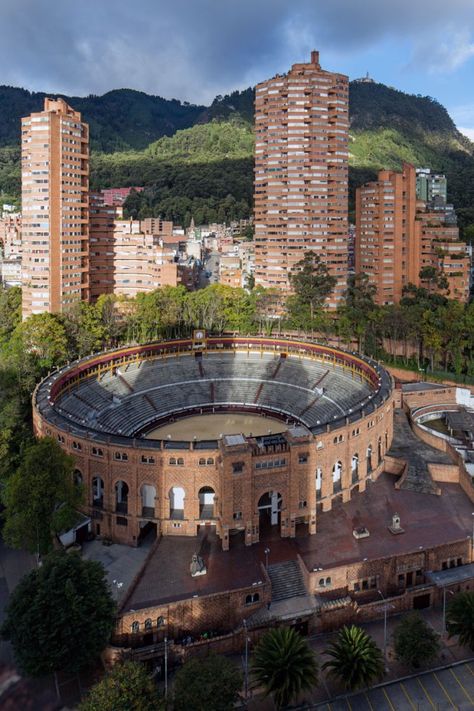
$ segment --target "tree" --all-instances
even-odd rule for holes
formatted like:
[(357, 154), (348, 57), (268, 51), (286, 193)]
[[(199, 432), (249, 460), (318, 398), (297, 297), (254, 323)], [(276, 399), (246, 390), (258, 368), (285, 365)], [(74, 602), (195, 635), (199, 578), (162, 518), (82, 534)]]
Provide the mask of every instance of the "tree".
[(439, 636), (425, 621), (418, 613), (414, 612), (404, 617), (399, 623), (395, 629), (394, 634), (394, 647), (397, 658), (406, 665), (415, 669), (430, 662), (437, 657), (440, 649)]
[(458, 635), (460, 644), (474, 650), (474, 592), (470, 591), (464, 591), (456, 595), (451, 602), (448, 607), (446, 618), (449, 637)]
[(82, 500), (82, 492), (73, 482), (74, 460), (62, 450), (56, 441), (51, 438), (42, 438), (27, 447), (18, 470), (7, 479), (3, 494), (5, 523), (3, 535), (6, 543), (15, 548), (25, 548), (32, 553), (43, 555), (51, 550), (54, 536), (70, 527), (74, 522), (77, 515), (76, 510)]
[(92, 687), (84, 700), (79, 706), (80, 711), (157, 711), (164, 706), (158, 696), (156, 685), (142, 664), (135, 662), (127, 661), (115, 665), (109, 673), (99, 682)]
[(272, 695), (277, 708), (281, 708), (293, 701), (303, 692), (308, 691), (318, 683), (318, 667), (314, 654), (306, 640), (292, 628), (280, 627), (268, 631), (262, 638), (255, 649), (251, 666), (254, 679), (260, 685), (264, 686), (266, 690), (266, 695)]
[(325, 662), (322, 668), (328, 670), (330, 675), (339, 680), (346, 688), (353, 690), (368, 686), (384, 675), (384, 665), (382, 653), (373, 640), (364, 630), (352, 624), (350, 627), (344, 626), (338, 633), (335, 641), (331, 642), (324, 654), (333, 658), (329, 661)]
[(79, 357), (83, 357), (93, 352), (99, 351), (104, 345), (106, 330), (96, 306), (86, 302), (78, 302), (64, 318), (64, 324), (69, 340), (69, 344), (68, 353), (74, 353)]
[(345, 302), (338, 310), (338, 315), (340, 320), (345, 328), (347, 341), (347, 330), (358, 339), (358, 351), (365, 351), (365, 343), (368, 332), (376, 321), (377, 307), (374, 300), (376, 293), (376, 286), (370, 283), (368, 274), (363, 273), (350, 275), (348, 279), (347, 289), (345, 293)]
[(38, 380), (43, 377), (51, 370), (65, 363), (68, 353), (68, 343), (65, 329), (59, 316), (47, 312), (33, 315), (17, 325), (4, 349), (5, 356), (8, 360), (9, 366), (16, 372), (19, 388), (23, 391), (27, 391), (31, 394)]
[(225, 657), (212, 655), (203, 659), (193, 658), (186, 662), (182, 668), (176, 673), (174, 688), (174, 711), (230, 711), (237, 700), (242, 686), (242, 675), (233, 663)]
[(23, 577), (11, 596), (6, 613), (6, 619), (1, 629), (2, 637), (11, 641), (18, 664), (25, 673), (36, 676), (63, 670), (75, 673), (95, 661), (107, 644), (114, 625), (115, 605), (104, 575), (104, 568), (100, 563), (81, 559), (77, 553), (55, 552), (46, 557), (42, 566)]
[(309, 317), (311, 329), (316, 310), (320, 310), (326, 299), (332, 292), (337, 281), (335, 277), (330, 274), (326, 264), (322, 262), (319, 256), (314, 251), (309, 251), (305, 253), (304, 258), (297, 263), (289, 276), (291, 286), (295, 292), (294, 298), (290, 300), (290, 313), (294, 314), (302, 310)]
[(7, 289), (2, 286), (0, 289), (0, 345), (9, 339), (14, 329), (21, 320), (21, 289), (18, 287)]

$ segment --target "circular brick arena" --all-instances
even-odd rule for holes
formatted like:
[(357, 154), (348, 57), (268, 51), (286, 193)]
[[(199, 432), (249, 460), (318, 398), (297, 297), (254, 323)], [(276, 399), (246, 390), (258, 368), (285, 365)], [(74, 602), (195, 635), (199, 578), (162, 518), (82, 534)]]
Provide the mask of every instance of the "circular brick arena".
[(306, 341), (246, 337), (207, 337), (199, 331), (194, 338), (161, 342), (104, 352), (76, 362), (50, 375), (36, 388), (33, 405), (35, 433), (40, 436), (53, 436), (76, 460), (76, 478), (85, 486), (85, 508), (93, 520), (94, 533), (136, 546), (146, 535), (196, 535), (200, 526), (214, 525), (225, 549), (231, 545), (234, 536), (243, 537), (248, 545), (261, 540), (268, 528), (279, 525), (282, 536), (295, 536), (297, 530), (316, 533), (318, 509), (329, 510), (336, 500), (348, 501), (354, 489), (361, 490), (383, 470), (384, 455), (391, 443), (393, 426), (392, 382), (388, 373), (378, 364), (355, 354)]

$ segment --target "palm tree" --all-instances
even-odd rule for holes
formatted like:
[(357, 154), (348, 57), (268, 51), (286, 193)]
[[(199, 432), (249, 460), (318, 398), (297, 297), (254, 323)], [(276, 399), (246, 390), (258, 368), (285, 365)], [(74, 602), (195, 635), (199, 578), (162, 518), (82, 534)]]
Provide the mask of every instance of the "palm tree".
[(474, 593), (466, 591), (456, 595), (449, 605), (446, 616), (448, 633), (450, 637), (458, 635), (460, 644), (474, 650)]
[(301, 692), (309, 690), (317, 684), (318, 678), (318, 667), (314, 654), (306, 640), (292, 628), (281, 627), (270, 630), (262, 637), (255, 650), (251, 665), (253, 676), (257, 683), (265, 687), (266, 695), (272, 695), (277, 708), (282, 708), (298, 697)]
[(338, 633), (336, 640), (331, 643), (325, 654), (333, 658), (321, 667), (329, 670), (329, 675), (337, 678), (350, 690), (368, 686), (384, 674), (384, 663), (382, 653), (373, 640), (364, 630), (352, 624), (350, 627), (344, 626)]

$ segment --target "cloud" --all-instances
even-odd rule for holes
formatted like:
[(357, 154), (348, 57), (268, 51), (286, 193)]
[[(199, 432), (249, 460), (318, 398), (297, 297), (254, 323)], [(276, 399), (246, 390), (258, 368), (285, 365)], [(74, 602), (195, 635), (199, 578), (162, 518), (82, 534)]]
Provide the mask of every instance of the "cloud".
[(207, 103), (216, 94), (247, 86), (288, 68), (293, 62), (305, 60), (312, 48), (321, 49), (323, 66), (330, 66), (325, 57), (349, 72), (354, 56), (385, 43), (398, 47), (399, 56), (393, 55), (393, 63), (401, 66), (407, 59), (400, 57), (408, 43), (416, 67), (434, 71), (434, 67), (455, 71), (473, 55), (474, 7), (472, 0), (398, 0), (291, 0), (156, 0), (84, 0), (74, 2), (53, 0), (2, 0), (2, 21), (0, 25), (0, 61), (2, 82), (34, 89), (75, 94), (101, 93), (110, 89), (126, 86), (165, 96)]
[(445, 31), (443, 40), (438, 43), (434, 43), (428, 39), (424, 39), (422, 42), (418, 43), (409, 67), (412, 68), (423, 66), (431, 72), (444, 74), (453, 72), (465, 64), (474, 54), (474, 43), (471, 32), (468, 28), (460, 29), (447, 27)]

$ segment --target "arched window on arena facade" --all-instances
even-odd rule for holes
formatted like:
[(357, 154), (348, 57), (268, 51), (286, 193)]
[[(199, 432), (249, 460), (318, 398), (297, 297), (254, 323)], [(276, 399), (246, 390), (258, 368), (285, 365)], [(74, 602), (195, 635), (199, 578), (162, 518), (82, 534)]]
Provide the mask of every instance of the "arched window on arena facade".
[(81, 472), (79, 469), (75, 469), (74, 472), (73, 476), (74, 484), (77, 486), (81, 486), (83, 483), (83, 477)]
[(182, 487), (172, 487), (169, 492), (170, 512), (170, 518), (177, 520), (184, 520), (184, 510), (185, 492)]
[(378, 460), (378, 464), (380, 464), (382, 461), (382, 437), (380, 436), (379, 435), (377, 447)]
[(117, 513), (128, 514), (128, 500), (129, 488), (125, 481), (120, 480), (115, 483), (115, 509)]
[(93, 507), (99, 508), (103, 508), (104, 502), (104, 482), (101, 477), (97, 476), (92, 477), (92, 503)]
[(337, 461), (334, 465), (332, 470), (333, 486), (333, 492), (336, 493), (340, 492), (342, 487), (341, 483), (342, 465), (342, 461)]
[(367, 474), (370, 474), (372, 471), (372, 446), (373, 445), (369, 444), (367, 450), (366, 458), (367, 462)]
[(147, 484), (143, 484), (140, 489), (142, 508), (142, 516), (149, 517), (155, 517), (155, 505), (156, 489), (154, 486)]
[(133, 621), (131, 627), (131, 632), (134, 634), (138, 633), (140, 629), (140, 623), (137, 621)]
[(356, 483), (359, 479), (359, 475), (358, 471), (359, 465), (359, 457), (357, 453), (355, 453), (352, 457), (351, 467), (352, 473), (352, 483)]
[(198, 493), (199, 501), (199, 519), (211, 519), (215, 517), (214, 503), (215, 497), (215, 491), (211, 487), (205, 486), (200, 489)]
[(315, 481), (316, 487), (316, 498), (317, 500), (321, 498), (322, 482), (322, 470), (319, 466), (316, 471), (316, 477)]
[(206, 464), (206, 459), (204, 458), (200, 458), (199, 461), (199, 466), (205, 466)]

